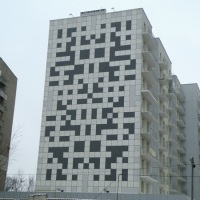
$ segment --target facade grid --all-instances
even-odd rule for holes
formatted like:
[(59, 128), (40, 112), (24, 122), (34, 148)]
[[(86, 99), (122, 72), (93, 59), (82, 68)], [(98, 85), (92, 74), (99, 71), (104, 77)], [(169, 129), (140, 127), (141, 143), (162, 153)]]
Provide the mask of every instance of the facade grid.
[(159, 38), (155, 38), (152, 33), (152, 27), (142, 8), (110, 13), (106, 13), (105, 9), (95, 11), (83, 12), (80, 17), (76, 17), (51, 21), (50, 25), (47, 62), (42, 121), (37, 173), (36, 191), (55, 191), (58, 187), (66, 192), (82, 192), (97, 193), (106, 190), (113, 193), (117, 192), (131, 194), (187, 194), (187, 182), (186, 170), (187, 166), (186, 149), (185, 95), (178, 79), (171, 71), (171, 62)]

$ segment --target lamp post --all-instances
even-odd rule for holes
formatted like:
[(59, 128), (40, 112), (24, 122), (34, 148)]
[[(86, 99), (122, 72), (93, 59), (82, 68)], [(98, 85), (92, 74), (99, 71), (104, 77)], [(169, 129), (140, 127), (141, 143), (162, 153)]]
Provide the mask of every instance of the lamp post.
[(191, 200), (193, 200), (194, 192), (193, 184), (194, 172), (194, 168), (196, 167), (194, 163), (194, 158), (193, 157), (191, 158), (190, 159), (192, 172), (191, 170)]
[(121, 175), (123, 174), (119, 174), (118, 177), (117, 192), (117, 199), (115, 200), (118, 200), (118, 195), (119, 183), (119, 179), (120, 175)]

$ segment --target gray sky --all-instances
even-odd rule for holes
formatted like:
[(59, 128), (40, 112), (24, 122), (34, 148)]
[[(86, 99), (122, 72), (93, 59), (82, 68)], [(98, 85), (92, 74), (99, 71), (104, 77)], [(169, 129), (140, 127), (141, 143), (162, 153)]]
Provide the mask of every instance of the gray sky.
[(143, 7), (153, 27), (154, 36), (160, 38), (172, 62), (172, 72), (178, 76), (181, 83), (200, 83), (199, 55), (200, 51), (200, 0), (194, 0), (190, 1), (182, 0), (110, 0), (38, 0), (1, 0), (0, 23), (0, 55), (17, 77), (18, 81), (17, 94), (15, 107), (14, 126), (16, 128), (21, 127), (21, 132), (22, 136), (15, 155), (12, 159), (9, 166), (8, 174), (16, 174), (18, 169), (22, 169), (25, 174), (35, 174), (37, 166), (37, 158), (39, 142), (42, 108), (44, 85), (47, 51), (49, 20), (63, 18), (68, 18), (70, 13), (78, 17), (82, 11), (94, 10), (103, 8), (107, 9), (107, 12), (112, 12), (111, 8), (114, 7), (116, 11), (138, 8)]

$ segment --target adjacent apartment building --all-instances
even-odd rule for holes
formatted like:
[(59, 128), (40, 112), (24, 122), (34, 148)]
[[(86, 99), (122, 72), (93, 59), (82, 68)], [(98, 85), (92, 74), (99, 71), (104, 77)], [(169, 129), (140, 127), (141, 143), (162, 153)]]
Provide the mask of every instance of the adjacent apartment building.
[(11, 138), (12, 127), (14, 110), (16, 91), (17, 82), (17, 78), (16, 77), (3, 60), (4, 59), (0, 58), (0, 191), (4, 191), (6, 175), (8, 166), (8, 162)]
[[(50, 25), (46, 74), (41, 132), (36, 183), (36, 191), (54, 191), (58, 189), (67, 192), (94, 193), (102, 192), (134, 194), (190, 194), (188, 175), (190, 167), (187, 155), (187, 139), (190, 128), (187, 124), (187, 111), (185, 107), (189, 107), (186, 96), (190, 93), (185, 94), (177, 76), (172, 75), (171, 62), (159, 38), (155, 38), (152, 33), (152, 27), (143, 9), (137, 9), (108, 13), (103, 9), (80, 13), (80, 17), (55, 20), (50, 21)], [(191, 114), (195, 119), (195, 135), (199, 142), (198, 127), (198, 115)], [(199, 93), (195, 99), (199, 106)], [(199, 155), (199, 147), (195, 152)]]

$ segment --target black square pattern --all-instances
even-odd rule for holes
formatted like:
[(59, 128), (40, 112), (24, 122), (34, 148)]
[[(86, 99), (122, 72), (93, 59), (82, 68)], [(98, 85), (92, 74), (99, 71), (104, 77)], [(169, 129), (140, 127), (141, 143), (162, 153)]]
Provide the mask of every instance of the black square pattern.
[(89, 59), (90, 55), (90, 50), (86, 49), (87, 50), (80, 50), (80, 59)]

